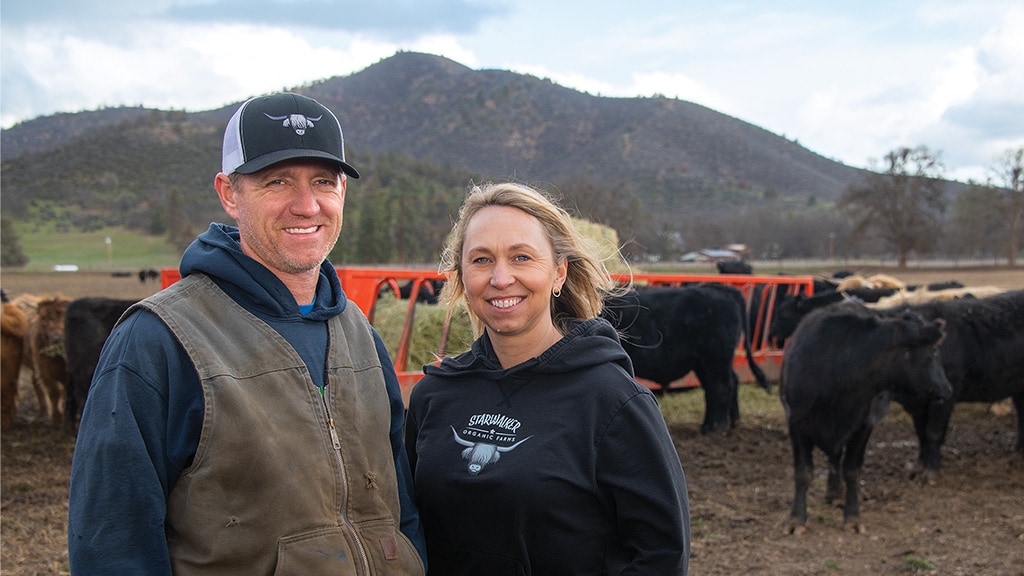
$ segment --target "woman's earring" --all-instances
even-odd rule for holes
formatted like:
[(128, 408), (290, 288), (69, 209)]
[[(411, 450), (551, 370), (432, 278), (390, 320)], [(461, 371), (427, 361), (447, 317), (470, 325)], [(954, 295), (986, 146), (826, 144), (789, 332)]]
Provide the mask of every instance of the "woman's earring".
[(556, 298), (560, 297), (562, 291), (560, 286), (552, 292), (553, 296)]

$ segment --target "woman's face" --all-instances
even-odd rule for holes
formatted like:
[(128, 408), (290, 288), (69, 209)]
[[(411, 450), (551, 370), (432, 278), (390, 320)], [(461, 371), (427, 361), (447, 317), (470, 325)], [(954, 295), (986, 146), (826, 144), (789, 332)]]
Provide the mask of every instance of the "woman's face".
[(485, 325), (492, 340), (514, 341), (519, 344), (536, 342), (538, 354), (562, 337), (551, 320), (551, 292), (561, 289), (565, 280), (567, 264), (556, 261), (553, 248), (540, 221), (519, 209), (502, 206), (488, 206), (477, 211), (466, 225), (462, 253), (462, 277), (467, 305)]

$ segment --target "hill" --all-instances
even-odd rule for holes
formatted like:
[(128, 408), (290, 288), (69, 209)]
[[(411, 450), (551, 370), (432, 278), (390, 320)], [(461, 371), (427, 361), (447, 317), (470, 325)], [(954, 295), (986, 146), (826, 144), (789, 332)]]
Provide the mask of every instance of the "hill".
[(739, 188), (759, 193), (770, 188), (787, 195), (834, 199), (849, 182), (858, 180), (862, 171), (827, 159), (770, 132), (696, 104), (669, 98), (609, 98), (589, 95), (530, 76), (498, 70), (476, 71), (441, 57), (402, 52), (350, 77), (333, 79), (309, 88), (308, 94), (344, 111), (346, 122), (361, 144), (372, 150), (394, 150), (443, 164), (461, 165), (480, 173), (529, 181), (564, 182), (585, 175), (594, 180), (633, 183), (638, 193), (652, 185), (675, 196), (681, 193)]
[[(536, 77), (499, 70), (475, 70), (439, 56), (402, 51), (354, 74), (294, 88), (336, 110), (343, 123), (349, 155), (365, 176), (358, 189), (370, 192), (388, 184), (372, 177), (387, 169), (379, 163), (396, 159), (435, 167), (418, 172), (449, 172), (461, 179), (431, 185), (450, 187), (456, 204), (469, 178), (513, 179), (560, 191), (585, 212), (597, 213), (596, 219), (616, 227), (621, 238), (642, 238), (656, 231), (671, 230), (686, 218), (720, 215), (772, 201), (797, 209), (833, 201), (850, 183), (859, 183), (865, 172), (822, 157), (796, 143), (738, 119), (686, 101), (666, 98), (610, 98), (581, 93)], [(222, 128), (237, 104), (218, 109), (196, 112), (117, 108), (36, 118), (0, 132), (1, 190), (4, 215), (31, 219), (59, 212), (71, 226), (123, 225), (159, 233), (185, 220), (190, 230), (224, 218), (210, 184), (218, 169)]]

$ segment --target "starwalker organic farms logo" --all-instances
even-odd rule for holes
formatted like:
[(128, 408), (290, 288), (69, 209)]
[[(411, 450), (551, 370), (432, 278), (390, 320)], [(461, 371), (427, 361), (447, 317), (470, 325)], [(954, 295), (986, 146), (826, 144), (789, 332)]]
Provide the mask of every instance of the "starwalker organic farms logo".
[(487, 466), (498, 462), (502, 454), (512, 450), (533, 436), (516, 441), (516, 434), (521, 425), (521, 421), (499, 414), (478, 414), (470, 417), (466, 425), (459, 431), (452, 427), (455, 442), (465, 448), (462, 452), (462, 458), (468, 462), (468, 472), (472, 475), (477, 475)]
[(314, 122), (319, 122), (323, 115), (313, 118), (308, 117), (301, 114), (292, 114), (280, 116), (271, 116), (270, 114), (264, 113), (267, 118), (277, 121), (283, 121), (281, 126), (290, 127), (294, 130), (296, 134), (301, 136), (305, 134), (306, 130), (314, 127)]

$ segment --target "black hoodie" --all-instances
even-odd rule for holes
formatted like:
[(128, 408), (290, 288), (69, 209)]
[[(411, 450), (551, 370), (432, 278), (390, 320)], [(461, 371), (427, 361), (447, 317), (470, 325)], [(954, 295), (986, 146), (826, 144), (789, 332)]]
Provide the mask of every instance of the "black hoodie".
[(611, 325), (601, 318), (576, 323), (567, 335), (537, 358), (503, 370), (485, 333), (467, 353), (424, 367), (425, 375), (413, 389), (407, 421), (406, 442), (414, 472), (416, 495), (426, 536), (431, 573), (446, 575), (557, 575), (644, 574), (663, 576), (686, 574), (689, 552), (689, 513), (685, 480), (678, 457), (653, 394), (633, 379), (631, 364)]

